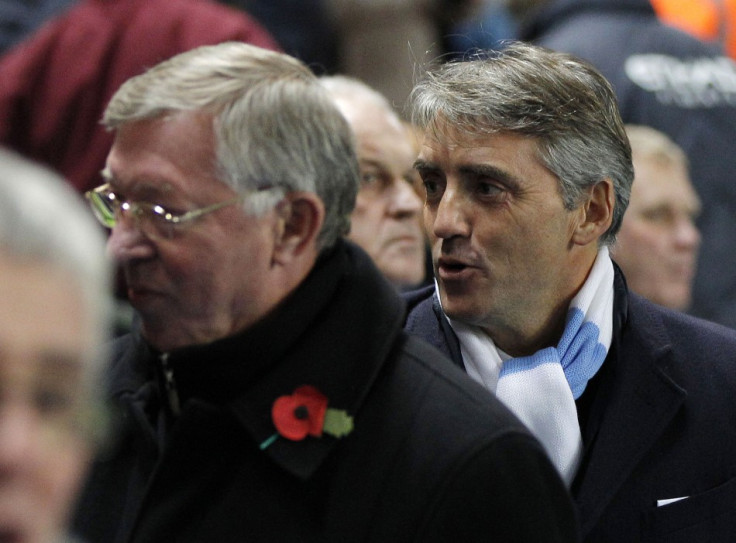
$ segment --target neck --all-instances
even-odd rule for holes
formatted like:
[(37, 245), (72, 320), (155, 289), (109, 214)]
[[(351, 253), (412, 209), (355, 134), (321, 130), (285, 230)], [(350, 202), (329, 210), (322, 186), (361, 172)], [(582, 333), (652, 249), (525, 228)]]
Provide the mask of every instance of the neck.
[(529, 356), (545, 348), (557, 345), (564, 331), (570, 303), (586, 282), (597, 256), (597, 247), (591, 246), (577, 252), (568, 269), (577, 270), (562, 280), (549, 295), (538, 300), (539, 304), (533, 307), (520, 305), (515, 316), (501, 315), (497, 322), (481, 327), (499, 349), (514, 357)]
[(507, 326), (501, 325), (493, 327), (482, 327), (483, 331), (491, 337), (494, 343), (499, 349), (513, 357), (527, 356), (535, 353), (544, 348), (557, 345), (564, 330), (566, 314), (573, 295), (560, 302), (544, 315), (534, 315), (522, 326)]

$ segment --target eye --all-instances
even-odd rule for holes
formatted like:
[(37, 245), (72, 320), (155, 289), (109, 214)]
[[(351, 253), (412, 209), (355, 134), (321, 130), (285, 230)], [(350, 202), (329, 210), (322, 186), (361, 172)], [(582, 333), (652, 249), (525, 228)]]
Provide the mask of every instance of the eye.
[(493, 183), (480, 181), (478, 184), (478, 192), (485, 196), (495, 196), (504, 192), (504, 189)]
[(50, 387), (41, 387), (33, 393), (33, 404), (40, 414), (48, 416), (56, 416), (63, 415), (72, 410), (74, 403), (74, 398), (70, 391), (57, 389)]
[(412, 173), (408, 173), (403, 176), (402, 179), (411, 186), (414, 187), (419, 178)]
[(495, 204), (505, 202), (511, 197), (512, 193), (511, 189), (504, 183), (494, 178), (484, 176), (480, 176), (471, 181), (471, 186), (474, 192), (480, 200)]
[(422, 182), (426, 192), (426, 196), (428, 200), (438, 197), (441, 193), (441, 188), (439, 180), (436, 176), (427, 176), (423, 178)]
[(674, 221), (674, 214), (672, 210), (668, 208), (664, 207), (658, 207), (656, 208), (652, 208), (645, 210), (642, 214), (642, 216), (645, 220), (653, 223), (664, 224)]
[(375, 172), (361, 172), (361, 184), (364, 186), (369, 186), (376, 185), (380, 179), (379, 175)]

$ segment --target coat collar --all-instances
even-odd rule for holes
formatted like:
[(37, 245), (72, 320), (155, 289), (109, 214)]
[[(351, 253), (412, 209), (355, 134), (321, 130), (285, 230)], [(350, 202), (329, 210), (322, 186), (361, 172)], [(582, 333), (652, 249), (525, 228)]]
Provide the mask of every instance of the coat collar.
[(603, 366), (604, 371), (593, 409), (599, 413), (600, 421), (595, 432), (587, 441), (583, 461), (571, 491), (579, 508), (583, 535), (590, 532), (613, 497), (672, 420), (685, 400), (686, 392), (671, 376), (669, 368), (677, 362), (671, 347), (671, 342), (659, 314), (652, 305), (634, 294), (627, 294), (628, 304), (625, 321), (616, 339), (616, 347)]
[[(660, 313), (652, 304), (629, 292), (622, 272), (614, 262), (615, 275), (614, 284), (614, 344), (600, 371), (589, 415), (595, 419), (592, 425), (593, 430), (584, 436), (585, 446), (583, 462), (571, 489), (579, 508), (583, 534), (587, 534), (595, 525), (603, 511), (620, 487), (671, 421), (685, 400), (686, 392), (672, 377), (669, 368), (678, 362)], [(445, 352), (452, 351), (457, 339), (450, 327), (442, 328), (443, 319), (439, 309), (435, 308), (436, 332), (442, 331), (446, 345)], [(429, 291), (422, 291), (415, 299), (409, 298), (410, 305), (427, 312)]]
[[(263, 443), (276, 433), (271, 418), (271, 407), (278, 397), (291, 394), (300, 385), (312, 385), (328, 397), (329, 407), (344, 410), (355, 419), (356, 427), (360, 424), (358, 414), (375, 379), (397, 343), (404, 314), (404, 304), (395, 289), (381, 276), (365, 253), (353, 246), (345, 244), (346, 249), (339, 250), (342, 274), (335, 270), (327, 272), (340, 278), (333, 295), (323, 302), (320, 312), (300, 325), (305, 329), (290, 345), (276, 365), (249, 391), (231, 403), (232, 411), (258, 444)], [(320, 438), (307, 437), (304, 441), (291, 441), (280, 437), (265, 449), (265, 453), (284, 469), (303, 479), (310, 477), (340, 440), (324, 433)], [(299, 311), (299, 304), (289, 304), (288, 312)]]
[[(263, 443), (276, 433), (271, 417), (271, 407), (278, 397), (291, 394), (299, 386), (312, 385), (328, 397), (329, 407), (345, 410), (351, 417), (357, 415), (377, 375), (397, 344), (405, 311), (403, 301), (393, 287), (383, 278), (370, 259), (361, 249), (347, 242), (339, 241), (334, 249), (322, 257), (306, 280), (272, 315), (240, 334), (206, 345), (188, 347), (171, 352), (168, 359), (184, 402), (188, 398), (222, 406), (231, 411), (257, 445)], [(122, 353), (113, 369), (112, 397), (130, 396), (129, 402), (156, 402), (150, 392), (157, 355), (138, 335), (118, 346)], [(263, 451), (283, 468), (296, 476), (306, 479), (314, 473), (339, 440), (324, 434), (321, 438), (308, 437), (301, 441), (291, 441), (280, 437)]]

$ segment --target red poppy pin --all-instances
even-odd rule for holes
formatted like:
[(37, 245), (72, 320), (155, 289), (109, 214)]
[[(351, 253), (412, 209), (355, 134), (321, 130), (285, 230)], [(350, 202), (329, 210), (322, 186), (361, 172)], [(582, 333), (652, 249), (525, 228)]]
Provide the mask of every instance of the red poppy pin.
[(323, 433), (339, 438), (349, 434), (353, 428), (353, 418), (344, 410), (328, 408), (328, 398), (315, 387), (308, 385), (299, 386), (291, 395), (280, 396), (274, 403), (271, 410), (272, 420), (278, 432), (262, 443), (259, 448), (264, 449), (271, 444), (280, 436), (293, 441), (299, 441), (304, 439), (309, 435), (315, 437), (321, 437)]

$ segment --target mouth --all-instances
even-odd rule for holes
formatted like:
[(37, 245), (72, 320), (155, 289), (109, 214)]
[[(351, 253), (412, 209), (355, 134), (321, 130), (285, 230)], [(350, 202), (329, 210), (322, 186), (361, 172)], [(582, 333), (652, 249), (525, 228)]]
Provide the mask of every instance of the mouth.
[(389, 249), (398, 250), (404, 252), (421, 252), (424, 248), (423, 242), (421, 238), (410, 236), (394, 237), (386, 244), (386, 248)]
[[(155, 291), (139, 285), (129, 285), (127, 291), (128, 298), (131, 303), (135, 305), (151, 298), (157, 295)], [(0, 543), (2, 543), (1, 539)]]
[(19, 528), (7, 526), (0, 526), (0, 543), (24, 543), (27, 539), (24, 535), (22, 530)]
[(439, 278), (445, 280), (456, 280), (465, 278), (469, 273), (469, 271), (473, 268), (465, 262), (451, 258), (446, 258), (440, 257), (437, 262), (437, 270)]
[(409, 234), (405, 234), (407, 235), (396, 236), (390, 241), (395, 242), (409, 242), (416, 243), (420, 241), (422, 241), (421, 240), (420, 236), (411, 235)]
[(671, 274), (674, 280), (685, 281), (692, 281), (695, 275), (696, 269), (696, 265), (694, 261), (692, 262), (681, 262), (672, 266), (671, 267)]

